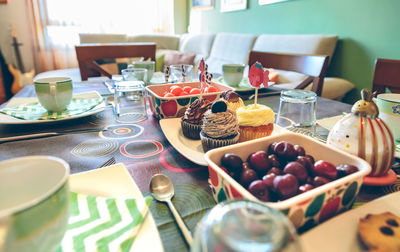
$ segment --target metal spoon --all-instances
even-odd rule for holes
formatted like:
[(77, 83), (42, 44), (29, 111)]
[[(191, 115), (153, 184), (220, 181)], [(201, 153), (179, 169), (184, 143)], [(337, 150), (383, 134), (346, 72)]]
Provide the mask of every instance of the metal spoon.
[(174, 187), (171, 180), (165, 175), (161, 174), (157, 174), (152, 177), (149, 185), (151, 193), (156, 200), (167, 203), (180, 229), (185, 239), (190, 247), (192, 243), (192, 237), (191, 233), (188, 229), (177, 211), (171, 201), (171, 200), (174, 195)]

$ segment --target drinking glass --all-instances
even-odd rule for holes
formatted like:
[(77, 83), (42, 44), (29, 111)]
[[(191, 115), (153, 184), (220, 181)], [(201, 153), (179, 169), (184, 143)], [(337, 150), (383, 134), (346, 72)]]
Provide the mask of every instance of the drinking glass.
[(146, 92), (143, 81), (121, 81), (116, 83), (115, 84), (114, 101), (114, 105), (113, 107), (115, 116), (117, 121), (123, 123), (133, 123), (141, 121), (147, 119)]
[(170, 66), (171, 72), (170, 79), (171, 77), (171, 82), (177, 83), (186, 82), (190, 82), (192, 81), (192, 77), (193, 65), (189, 65), (184, 64), (180, 65), (172, 65)]
[[(138, 61), (136, 62), (132, 62), (131, 68), (135, 68), (140, 69), (140, 68), (147, 69), (147, 75), (145, 79), (146, 84), (149, 84), (151, 79), (152, 79), (155, 69), (155, 61)], [(128, 68), (130, 68), (129, 66)]]
[(128, 81), (145, 81), (147, 77), (147, 69), (141, 68), (130, 68), (126, 69), (120, 70), (123, 77), (123, 80)]
[(196, 228), (193, 244), (191, 248), (191, 252), (206, 251), (270, 251), (301, 251), (301, 249), (296, 232), (290, 221), (278, 210), (269, 207), (261, 203), (244, 200), (226, 201), (219, 204), (212, 209), (199, 223)]
[(279, 109), (277, 115), (276, 124), (282, 127), (311, 127), (313, 131), (315, 131), (316, 119), (316, 106), (317, 96), (315, 92), (304, 90), (299, 90), (296, 89), (292, 90), (285, 90), (281, 92)]

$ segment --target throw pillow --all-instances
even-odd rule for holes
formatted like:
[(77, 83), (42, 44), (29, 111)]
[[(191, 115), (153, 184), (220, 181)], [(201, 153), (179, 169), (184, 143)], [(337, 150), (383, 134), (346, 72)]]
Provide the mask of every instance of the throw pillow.
[(194, 61), (194, 59), (196, 55), (192, 53), (171, 52), (170, 52), (168, 53), (166, 53), (164, 57), (164, 65), (168, 66), (172, 65), (183, 64), (193, 65)]

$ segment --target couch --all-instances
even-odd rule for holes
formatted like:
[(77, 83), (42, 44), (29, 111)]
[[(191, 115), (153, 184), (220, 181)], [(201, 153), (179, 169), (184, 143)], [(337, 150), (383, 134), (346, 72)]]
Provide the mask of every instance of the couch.
[[(270, 52), (319, 55), (328, 55), (331, 61), (335, 49), (338, 38), (336, 35), (327, 35), (311, 34), (307, 35), (295, 34), (262, 34), (258, 35), (234, 33), (204, 33), (202, 34), (164, 35), (138, 35), (130, 36), (123, 34), (80, 34), (80, 43), (114, 43), (137, 42), (155, 42), (157, 46), (156, 66), (158, 70), (161, 70), (163, 64), (168, 57), (170, 61), (173, 54), (172, 61), (166, 63), (173, 62), (173, 57), (185, 55), (191, 59), (196, 67), (196, 66), (203, 57), (210, 72), (215, 73), (222, 74), (222, 65), (226, 63), (236, 63), (247, 64), (250, 50)], [(344, 79), (332, 77), (326, 77), (323, 85), (322, 97), (339, 100), (343, 98), (347, 92), (355, 87), (352, 83)], [(293, 88), (307, 76), (299, 73), (286, 71), (276, 69), (279, 74), (278, 83), (275, 87), (288, 89)], [(306, 88), (310, 89), (311, 85)]]

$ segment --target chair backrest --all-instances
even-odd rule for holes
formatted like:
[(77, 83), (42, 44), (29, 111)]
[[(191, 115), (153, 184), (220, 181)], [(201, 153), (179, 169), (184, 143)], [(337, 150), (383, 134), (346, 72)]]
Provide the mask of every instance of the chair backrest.
[(396, 93), (400, 93), (400, 60), (381, 59), (377, 59), (375, 63), (375, 68), (373, 80), (373, 85), (372, 90), (378, 93), (385, 93), (385, 89), (388, 88), (391, 92)]
[(91, 77), (102, 75), (106, 76), (111, 78), (112, 74), (103, 68), (95, 60), (112, 59), (120, 58), (137, 57), (143, 57), (145, 60), (149, 58), (153, 61), (155, 61), (156, 46), (155, 43), (111, 43), (109, 44), (82, 44), (75, 47), (78, 62), (82, 80), (86, 80)]
[(293, 71), (305, 74), (310, 76), (294, 88), (298, 89), (302, 89), (308, 86), (312, 81), (312, 90), (319, 96), (321, 96), (324, 78), (326, 74), (327, 69), (329, 60), (329, 56), (304, 55), (292, 54), (273, 53), (256, 51), (251, 51), (249, 57), (249, 66), (253, 65), (257, 61), (261, 63), (264, 67), (269, 68), (273, 68), (282, 70)]

